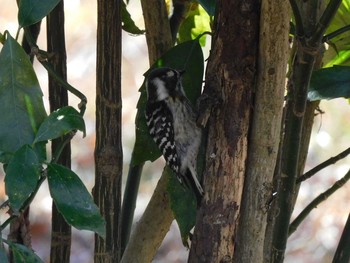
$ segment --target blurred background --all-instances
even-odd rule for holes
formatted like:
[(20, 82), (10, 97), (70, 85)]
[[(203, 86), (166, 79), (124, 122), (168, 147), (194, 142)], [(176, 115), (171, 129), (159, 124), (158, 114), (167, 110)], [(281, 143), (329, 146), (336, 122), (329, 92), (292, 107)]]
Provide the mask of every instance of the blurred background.
[[(87, 96), (88, 102), (85, 120), (88, 135), (83, 139), (81, 133), (77, 134), (72, 142), (72, 169), (80, 176), (90, 192), (94, 184), (94, 162), (93, 155), (95, 143), (95, 77), (97, 10), (96, 1), (86, 0), (70, 0), (65, 2), (66, 40), (68, 71), (68, 82)], [(314, 263), (331, 262), (344, 225), (350, 210), (350, 184), (348, 183), (311, 213), (289, 240), (285, 263)], [(135, 138), (134, 121), (136, 113), (136, 106), (139, 96), (138, 90), (144, 80), (143, 73), (149, 68), (145, 36), (133, 36), (123, 31), (122, 89), (123, 97), (123, 139), (124, 166), (123, 187), (125, 182), (131, 153)], [(316, 116), (306, 167), (306, 171), (329, 158), (336, 155), (350, 146), (350, 108), (348, 102), (344, 99), (321, 102), (321, 109), (326, 113)], [(32, 240), (33, 249), (44, 261), (49, 262), (51, 207), (52, 203), (46, 182), (41, 187), (31, 207), (30, 215)], [(349, 157), (323, 170), (302, 185), (293, 218), (316, 196), (330, 187), (335, 181), (340, 179), (350, 168), (350, 159)], [(160, 263), (181, 263), (186, 262), (188, 251), (182, 244), (177, 226), (174, 222), (153, 262)], [(136, 222), (142, 214), (152, 194), (164, 165), (164, 160), (160, 159), (152, 163), (146, 163), (142, 177), (135, 215)], [(93, 262), (93, 254), (94, 234), (88, 231), (80, 231), (73, 229), (71, 263)], [(9, 31), (11, 35), (15, 37), (18, 26), (16, 1), (10, 0), (0, 0), (0, 32)], [(128, 9), (137, 25), (142, 29), (144, 28), (140, 1), (130, 0)], [(44, 102), (48, 112), (47, 79), (46, 71), (36, 62), (35, 67), (44, 96)], [(46, 28), (44, 19), (38, 43), (41, 49), (46, 49)], [(4, 173), (0, 167), (0, 203), (6, 200), (4, 188)], [(79, 102), (74, 96), (70, 96), (70, 105), (76, 107)], [(7, 218), (6, 210), (0, 212), (1, 223)]]

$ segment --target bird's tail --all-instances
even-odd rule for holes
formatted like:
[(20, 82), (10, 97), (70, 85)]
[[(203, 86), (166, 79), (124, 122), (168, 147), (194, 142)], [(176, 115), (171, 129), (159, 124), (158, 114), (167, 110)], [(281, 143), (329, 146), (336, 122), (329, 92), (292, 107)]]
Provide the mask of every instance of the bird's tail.
[(204, 191), (198, 179), (196, 170), (194, 169), (188, 168), (190, 169), (187, 169), (185, 177), (185, 183), (194, 193), (196, 197), (197, 201), (197, 206), (199, 206), (202, 198), (204, 194)]

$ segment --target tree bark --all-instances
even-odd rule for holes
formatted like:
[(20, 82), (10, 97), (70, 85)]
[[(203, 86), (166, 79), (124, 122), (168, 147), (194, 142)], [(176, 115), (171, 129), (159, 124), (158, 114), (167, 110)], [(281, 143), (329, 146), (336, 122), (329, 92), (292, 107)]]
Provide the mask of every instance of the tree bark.
[(237, 230), (248, 150), (248, 137), (253, 99), (252, 95), (257, 69), (257, 63), (259, 12), (260, 2), (253, 0), (241, 2), (240, 1), (220, 0), (217, 4), (217, 19), (215, 23), (212, 49), (207, 68), (205, 93), (219, 103), (212, 111), (209, 122), (208, 142), (206, 152), (206, 166), (204, 174), (204, 182), (205, 194), (198, 216), (190, 253), (189, 262), (233, 262)]
[[(174, 216), (169, 204), (167, 189), (167, 178), (163, 171), (162, 176), (148, 205), (145, 211), (131, 235), (129, 241), (129, 236), (134, 210), (125, 209), (127, 200), (124, 195), (123, 206), (123, 227), (127, 227), (123, 231), (123, 246), (126, 246), (121, 262), (150, 262), (154, 256), (169, 229), (174, 218)], [(172, 47), (171, 33), (168, 18), (165, 2), (164, 0), (141, 0), (146, 30), (146, 38), (149, 54), (148, 52), (150, 65), (151, 65), (168, 50)], [(129, 172), (125, 192), (133, 192), (133, 196), (138, 189), (138, 185), (131, 185), (132, 181), (136, 182), (139, 175), (140, 177), (143, 163), (135, 166), (130, 165)], [(147, 239), (147, 244), (143, 241)], [(138, 251), (137, 255), (134, 251)], [(131, 175), (134, 178), (129, 178)]]
[[(67, 80), (66, 55), (64, 21), (64, 2), (60, 0), (60, 2), (47, 17), (47, 40), (48, 52), (53, 54), (53, 57), (49, 61), (55, 71), (63, 80)], [(69, 262), (70, 257), (71, 237), (71, 227), (65, 220), (56, 207), (56, 205), (52, 202), (52, 228), (51, 241), (50, 262), (62, 263)], [(66, 89), (65, 89), (53, 79), (49, 76), (49, 94), (50, 108), (51, 112), (56, 110), (64, 106), (68, 105), (68, 94)], [(70, 168), (71, 164), (71, 148), (69, 142), (64, 148), (57, 162), (58, 163)], [(64, 138), (52, 140), (52, 152), (55, 153), (60, 148)]]
[[(162, 55), (169, 49), (172, 47), (171, 35), (167, 12), (165, 2), (162, 0), (142, 0), (141, 3), (146, 29), (146, 37), (150, 67)], [(128, 177), (125, 188), (125, 192), (123, 202), (122, 222), (123, 226), (122, 233), (122, 254), (129, 241), (132, 223), (134, 217), (134, 213), (141, 174), (144, 163), (133, 165), (131, 160), (129, 170)], [(163, 239), (167, 233), (162, 229), (169, 229), (174, 217), (169, 205), (164, 205), (160, 207), (149, 205), (147, 209), (157, 209), (154, 213), (158, 214), (161, 209), (162, 213), (167, 216), (162, 217), (161, 221), (153, 222), (159, 226), (154, 230), (161, 230), (158, 234), (161, 236), (159, 236), (153, 233), (151, 237), (146, 237), (150, 239), (153, 237), (157, 239), (159, 238)], [(158, 183), (156, 192), (163, 192), (159, 195), (156, 195), (162, 199), (154, 202), (163, 202), (162, 196), (167, 194), (166, 185)], [(139, 236), (133, 234), (131, 238), (131, 242), (135, 247), (135, 243), (142, 242), (138, 237)], [(134, 256), (130, 249), (128, 251), (129, 255), (125, 255), (125, 259)], [(141, 219), (140, 222), (148, 222), (150, 221)], [(152, 253), (155, 254), (158, 247), (154, 249)], [(146, 252), (151, 254), (151, 251)]]
[(106, 221), (106, 235), (105, 239), (95, 235), (95, 262), (111, 263), (119, 262), (120, 256), (120, 223), (119, 221), (121, 205), (121, 185), (123, 158), (121, 139), (121, 114), (122, 110), (121, 87), (121, 2), (112, 0), (98, 0), (97, 50), (96, 95), (96, 134), (95, 157), (95, 185), (93, 191), (94, 199)]
[(146, 38), (148, 50), (149, 60), (151, 65), (165, 52), (173, 46), (172, 41), (169, 21), (166, 6), (165, 0), (141, 0), (141, 2), (145, 24), (146, 32)]
[[(284, 99), (285, 83), (289, 50), (289, 42), (288, 44), (290, 13), (289, 2), (281, 0), (262, 0), (260, 18), (259, 57), (258, 76), (257, 80), (252, 128), (249, 140), (249, 147), (247, 167), (242, 204), (240, 211), (240, 220), (237, 238), (237, 246), (235, 250), (234, 262), (240, 262), (261, 263), (264, 255), (264, 247), (265, 233), (267, 222), (267, 217), (270, 204), (273, 198), (273, 176), (277, 158), (278, 149), (280, 141), (280, 133)], [(279, 14), (286, 14), (282, 16)]]

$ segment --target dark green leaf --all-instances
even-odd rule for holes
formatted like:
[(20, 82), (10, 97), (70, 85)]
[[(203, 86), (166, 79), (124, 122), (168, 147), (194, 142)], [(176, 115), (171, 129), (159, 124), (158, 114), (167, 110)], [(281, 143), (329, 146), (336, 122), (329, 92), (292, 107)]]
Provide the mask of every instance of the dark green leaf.
[(1, 112), (0, 119), (1, 126), (0, 133), (0, 152), (7, 153), (13, 153), (22, 146), (26, 144), (32, 144), (36, 132), (43, 119), (47, 116), (43, 105), (42, 94), (39, 84), (31, 63), (27, 55), (19, 44), (7, 33), (7, 39), (3, 48), (0, 54), (0, 112)]
[(91, 196), (78, 176), (71, 170), (63, 166), (56, 164), (49, 164), (47, 171), (50, 193), (58, 209), (68, 223), (78, 229), (83, 230), (88, 230), (93, 231), (103, 237), (105, 236), (105, 222)]
[(348, 98), (350, 97), (350, 67), (340, 66), (334, 66), (330, 68), (321, 69), (313, 72), (308, 93), (308, 98), (310, 101), (326, 99), (331, 99), (343, 97)]
[(215, 15), (216, 3), (218, 1), (214, 0), (198, 0), (199, 4), (200, 3), (210, 16), (214, 16)]
[(22, 207), (24, 203), (35, 189), (39, 179), (41, 166), (34, 150), (28, 145), (24, 145), (15, 153), (13, 157), (8, 164), (6, 169), (5, 184), (6, 194), (8, 195), (11, 207), (15, 211), (19, 211)]
[[(191, 40), (196, 39), (197, 37), (205, 32), (211, 31), (210, 24), (210, 17), (206, 11), (199, 5), (197, 5), (195, 9), (191, 9), (186, 18), (181, 24), (179, 31), (178, 39), (179, 43), (180, 43)], [(206, 39), (205, 35), (200, 38), (200, 42), (201, 46), (205, 46)]]
[(85, 137), (85, 124), (83, 118), (79, 112), (69, 105), (51, 113), (44, 121), (39, 128), (34, 142), (46, 141), (60, 137), (74, 130), (78, 130), (82, 131)]
[(183, 242), (186, 246), (190, 231), (194, 227), (196, 219), (196, 211), (197, 203), (195, 195), (191, 190), (183, 187), (179, 182), (176, 177), (172, 172), (170, 168), (166, 167), (166, 172), (169, 177), (168, 190), (171, 208), (174, 214), (174, 216), (178, 224)]
[(19, 24), (21, 27), (25, 27), (31, 25), (40, 21), (41, 20), (50, 13), (53, 9), (60, 1), (61, 0), (44, 0), (46, 1), (40, 0), (20, 0), (19, 3), (18, 20)]
[[(202, 50), (198, 41), (199, 40), (192, 40), (180, 44), (171, 49), (156, 62), (151, 68), (152, 69), (158, 67), (168, 67), (176, 69), (184, 69), (185, 73), (183, 77), (183, 85), (187, 96), (194, 106), (196, 100), (201, 94), (204, 66), (204, 62)], [(136, 140), (133, 152), (132, 161), (132, 165), (136, 165), (144, 162), (148, 160), (153, 161), (158, 158), (161, 154), (158, 148), (149, 134), (144, 115), (147, 97), (144, 85), (144, 83), (140, 90), (141, 94), (137, 106), (138, 110), (135, 122), (136, 124)], [(147, 77), (148, 72), (144, 73)]]
[(7, 243), (12, 251), (13, 255), (14, 262), (17, 263), (43, 263), (43, 261), (29, 248), (21, 244), (15, 243), (13, 243), (9, 241), (3, 241)]
[(132, 19), (131, 16), (126, 7), (126, 5), (122, 0), (122, 11), (121, 9), (122, 17), (122, 28), (127, 32), (136, 35), (144, 34), (145, 31), (138, 28)]

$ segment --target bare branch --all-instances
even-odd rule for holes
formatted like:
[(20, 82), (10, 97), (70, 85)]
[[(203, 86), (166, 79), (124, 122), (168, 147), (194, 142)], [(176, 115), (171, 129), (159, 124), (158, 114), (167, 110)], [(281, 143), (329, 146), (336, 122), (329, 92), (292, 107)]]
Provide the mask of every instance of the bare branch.
[(310, 170), (306, 173), (297, 178), (296, 183), (297, 184), (299, 184), (304, 181), (308, 179), (321, 170), (325, 168), (330, 165), (334, 164), (338, 161), (344, 158), (348, 155), (350, 154), (350, 146), (349, 148), (342, 152), (336, 156), (332, 157)]
[(329, 188), (329, 189), (322, 193), (318, 196), (308, 205), (306, 207), (295, 219), (290, 225), (289, 228), (289, 236), (294, 232), (300, 224), (312, 210), (313, 209), (317, 207), (320, 203), (324, 201), (331, 195), (336, 191), (342, 187), (350, 178), (350, 169), (345, 176), (339, 180), (334, 183), (332, 187)]

